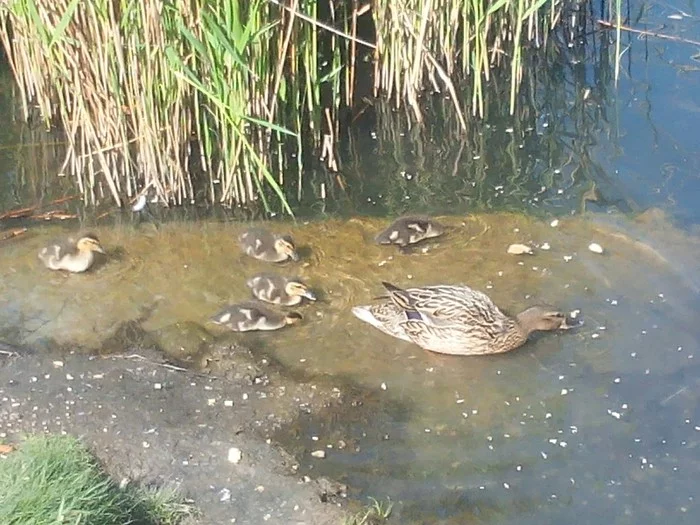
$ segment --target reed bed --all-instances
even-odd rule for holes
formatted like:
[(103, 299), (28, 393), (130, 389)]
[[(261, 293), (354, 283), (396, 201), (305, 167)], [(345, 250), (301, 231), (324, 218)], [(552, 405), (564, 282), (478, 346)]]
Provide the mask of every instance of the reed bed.
[[(332, 174), (342, 171), (340, 149), (348, 128), (363, 112), (373, 111), (376, 98), (410, 110), (409, 126), (423, 125), (427, 93), (443, 93), (463, 134), (468, 130), (469, 114), (483, 117), (488, 113), (487, 86), (498, 75), (509, 87), (508, 111), (514, 113), (521, 84), (526, 77), (524, 54), (544, 46), (560, 17), (565, 0), (466, 1), (452, 0), (215, 0), (145, 0), (139, 3), (122, 0), (13, 0), (0, 5), (0, 34), (22, 98), (23, 119), (41, 118), (47, 127), (58, 127), (65, 134), (66, 152), (59, 174), (74, 178), (85, 202), (95, 204), (111, 201), (122, 207), (144, 191), (153, 189), (162, 204), (220, 203), (232, 206), (256, 206), (292, 213), (293, 196), (298, 202), (306, 168), (316, 163)], [(343, 178), (337, 175), (330, 184), (343, 186)]]

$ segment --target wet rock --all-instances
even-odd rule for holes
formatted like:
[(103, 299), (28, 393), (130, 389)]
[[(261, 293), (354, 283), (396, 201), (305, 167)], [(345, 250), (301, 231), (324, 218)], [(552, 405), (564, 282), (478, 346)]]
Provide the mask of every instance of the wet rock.
[(605, 253), (603, 247), (599, 244), (594, 242), (594, 243), (589, 244), (588, 248), (591, 252), (599, 254)]
[(181, 361), (188, 361), (195, 355), (200, 352), (203, 346), (211, 343), (214, 339), (212, 335), (208, 333), (206, 329), (197, 323), (189, 321), (183, 321), (166, 326), (152, 333), (151, 336), (160, 349), (168, 356)]
[(325, 477), (320, 477), (317, 480), (319, 499), (324, 503), (331, 502), (338, 498), (346, 498), (348, 489), (347, 485)]
[(512, 244), (508, 247), (507, 252), (508, 254), (517, 255), (521, 255), (525, 254), (532, 255), (533, 251), (531, 247), (523, 244)]

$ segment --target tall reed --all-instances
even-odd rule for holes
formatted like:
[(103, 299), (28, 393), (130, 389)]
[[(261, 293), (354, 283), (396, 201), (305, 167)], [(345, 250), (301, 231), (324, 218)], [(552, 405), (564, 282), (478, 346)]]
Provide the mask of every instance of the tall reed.
[(13, 0), (0, 5), (1, 36), (22, 97), (25, 119), (36, 110), (47, 126), (56, 125), (65, 131), (67, 146), (61, 174), (74, 176), (86, 202), (99, 203), (110, 199), (120, 206), (152, 186), (163, 203), (218, 202), (232, 206), (260, 203), (268, 210), (279, 209), (292, 214), (292, 188), (300, 189), (306, 167), (316, 158), (333, 174), (342, 169), (339, 147), (347, 124), (366, 107), (367, 84), (372, 85), (375, 95), (411, 109), (413, 123), (423, 123), (426, 92), (444, 92), (463, 131), (467, 130), (468, 114), (486, 115), (485, 85), (497, 69), (508, 72), (510, 86), (510, 112), (514, 112), (519, 88), (525, 75), (522, 56), (525, 48), (541, 46), (558, 19), (562, 0), (497, 0), (493, 2), (446, 0), (301, 1), (297, 0), (146, 0), (137, 3), (124, 0)]

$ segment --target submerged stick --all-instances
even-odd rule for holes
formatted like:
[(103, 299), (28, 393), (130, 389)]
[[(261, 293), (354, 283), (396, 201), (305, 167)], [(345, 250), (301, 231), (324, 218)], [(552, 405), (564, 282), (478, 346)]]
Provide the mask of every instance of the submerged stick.
[[(697, 41), (677, 36), (664, 34), (651, 31), (632, 28), (624, 25), (620, 25), (619, 28), (624, 31), (641, 35), (648, 36), (679, 42), (700, 46), (700, 41)], [(598, 24), (607, 29), (617, 29), (617, 24), (602, 20), (598, 20)]]
[(27, 227), (22, 227), (24, 228), (19, 228), (11, 230), (7, 232), (3, 232), (2, 237), (0, 237), (0, 241), (3, 241), (11, 239), (23, 234), (27, 231)]

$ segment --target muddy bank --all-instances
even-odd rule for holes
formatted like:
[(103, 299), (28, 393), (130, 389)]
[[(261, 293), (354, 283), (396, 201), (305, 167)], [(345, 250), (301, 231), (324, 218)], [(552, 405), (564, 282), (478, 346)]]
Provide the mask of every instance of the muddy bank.
[[(221, 358), (212, 361), (210, 374), (175, 369), (163, 362), (161, 354), (141, 349), (129, 355), (99, 357), (79, 354), (57, 355), (34, 352), (10, 355), (7, 345), (0, 354), (0, 439), (4, 442), (19, 442), (26, 433), (69, 433), (80, 437), (95, 453), (115, 479), (160, 484), (175, 484), (202, 512), (193, 523), (212, 524), (341, 524), (345, 513), (340, 507), (342, 487), (327, 480), (312, 480), (296, 475), (296, 461), (266, 437), (301, 412), (314, 412), (335, 404), (346, 404), (351, 411), (353, 404), (342, 390), (323, 382), (300, 382), (289, 379), (266, 358), (255, 356), (243, 347), (220, 345), (214, 350)], [(242, 453), (238, 463), (229, 461), (230, 451), (234, 447)], [(218, 367), (225, 367), (227, 378), (217, 376)]]

